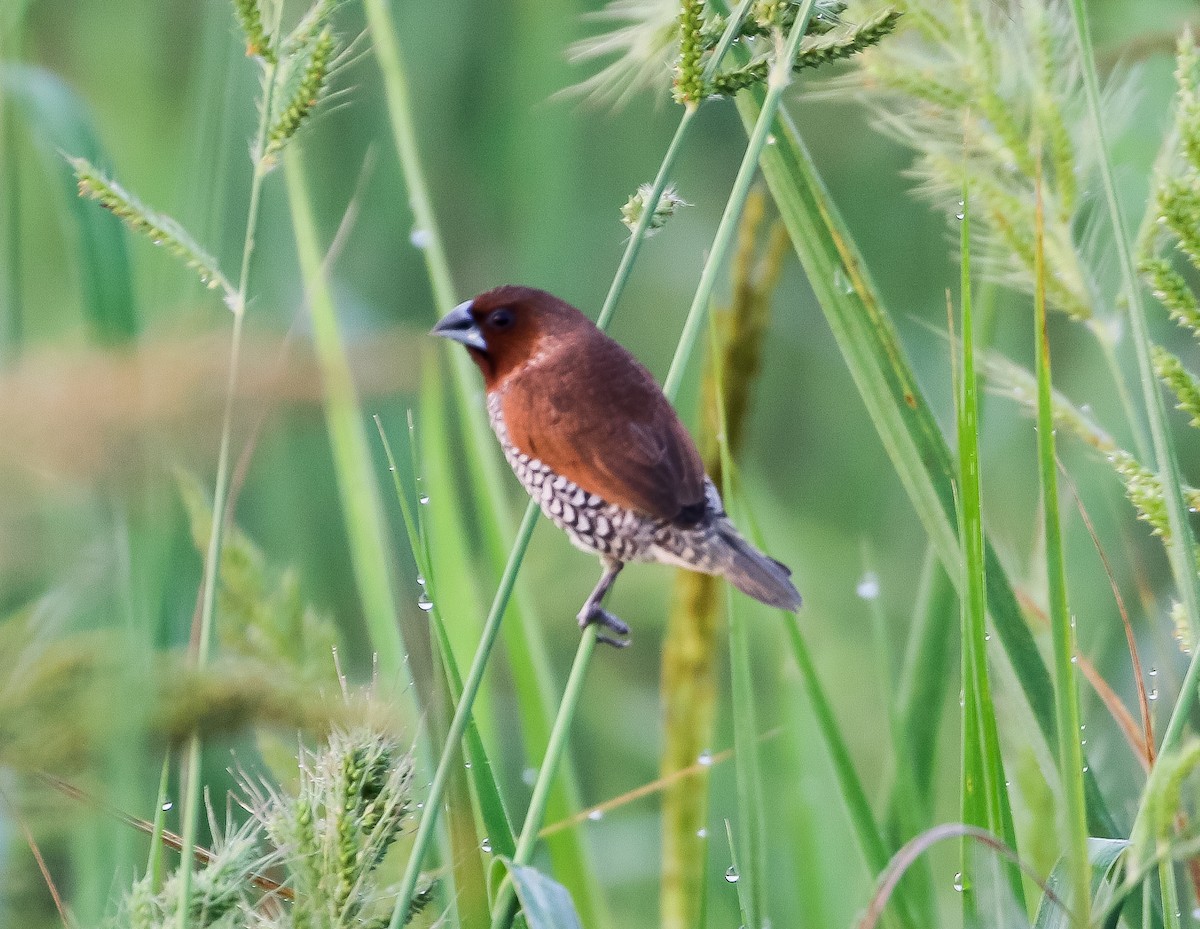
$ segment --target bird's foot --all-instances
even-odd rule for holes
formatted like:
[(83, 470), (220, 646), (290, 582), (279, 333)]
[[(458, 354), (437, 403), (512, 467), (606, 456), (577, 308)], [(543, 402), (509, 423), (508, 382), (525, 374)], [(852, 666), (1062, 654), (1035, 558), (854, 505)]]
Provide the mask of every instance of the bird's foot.
[(597, 630), (597, 640), (604, 643), (617, 648), (627, 647), (631, 642), (629, 626), (613, 614), (597, 605), (585, 612), (581, 612), (578, 617), (579, 624), (581, 629), (586, 629), (588, 625), (595, 625), (611, 631), (620, 638), (615, 638)]

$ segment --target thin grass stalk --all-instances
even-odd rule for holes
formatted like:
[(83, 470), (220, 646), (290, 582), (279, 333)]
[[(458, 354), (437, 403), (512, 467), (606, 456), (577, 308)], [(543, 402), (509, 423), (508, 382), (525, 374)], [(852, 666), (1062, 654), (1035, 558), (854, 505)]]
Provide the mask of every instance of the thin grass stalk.
[(1037, 432), (1038, 457), (1045, 527), (1045, 548), (1049, 609), (1052, 631), (1056, 685), (1056, 708), (1060, 780), (1066, 797), (1065, 841), (1075, 919), (1082, 928), (1089, 924), (1091, 898), (1087, 817), (1083, 778), (1084, 762), (1080, 737), (1080, 717), (1075, 663), (1076, 647), (1073, 621), (1069, 607), (1058, 495), (1050, 351), (1047, 327), (1044, 252), (1044, 208), (1039, 181), (1035, 225), (1035, 296), (1036, 370), (1038, 386)]
[(769, 75), (766, 93), (757, 122), (752, 132), (724, 211), (679, 340), (679, 345), (663, 385), (663, 392), (671, 400), (676, 395), (700, 332), (721, 267), (736, 235), (737, 227), (751, 184), (758, 169), (759, 157), (766, 146), (783, 93), (793, 80), (791, 66), (812, 15), (815, 0), (804, 0), (782, 50), (778, 48)]
[[(1077, 43), (1080, 47), (1084, 83), (1109, 215), (1113, 229), (1124, 286), (1129, 305), (1129, 314), (1144, 401), (1171, 531), (1166, 546), (1177, 588), (1194, 638), (1200, 634), (1200, 592), (1194, 556), (1195, 544), (1181, 490), (1182, 480), (1159, 384), (1154, 371), (1142, 289), (1138, 276), (1125, 220), (1121, 212), (1100, 105), (1100, 93), (1092, 43), (1083, 0), (1070, 0)], [(1200, 666), (1194, 658), (1172, 717), (1163, 737), (1162, 752), (1174, 749), (1183, 729), (1183, 719), (1196, 697), (1197, 672)]]
[[(216, 479), (214, 489), (211, 532), (204, 567), (199, 629), (195, 642), (194, 662), (201, 669), (208, 663), (215, 617), (217, 580), (224, 532), (231, 470), (232, 420), (239, 373), (241, 349), (251, 264), (260, 209), (262, 187), (266, 174), (262, 162), (270, 126), (271, 105), (277, 65), (264, 62), (263, 93), (252, 158), (253, 168), (242, 257), (234, 306), (227, 382)], [(201, 800), (200, 768), (201, 746), (199, 735), (194, 733), (187, 742), (184, 766), (184, 797), (181, 832), (184, 851), (179, 872), (179, 928), (184, 929), (188, 927), (194, 862), (189, 850), (196, 846)], [(283, 7), (279, 4), (274, 32), (278, 34), (278, 17)]]
[[(446, 672), (452, 701), (459, 701), (464, 686), (438, 602), (429, 537), (420, 510), (415, 514), (400, 480), (392, 450), (379, 417), (374, 416), (393, 480), (393, 484), (418, 571), (425, 580), (430, 603), (430, 615)], [(515, 851), (514, 838), (492, 771), (491, 763), (473, 718), (468, 716), (465, 738), (473, 777), (480, 802), (481, 816), (494, 853), (509, 856)], [(412, 474), (416, 477), (418, 459), (414, 444), (410, 442)]]
[[(365, 0), (369, 27), (384, 76), (390, 116), (417, 223), (428, 235), (428, 245), (424, 250), (436, 301), (444, 311), (453, 306), (453, 287), (416, 148), (405, 74), (385, 0)], [(491, 608), (480, 635), (479, 645), (463, 686), (463, 691), (450, 728), (450, 739), (460, 738), (478, 691), (482, 677), (539, 514), (537, 504), (531, 501), (527, 506)], [(390, 929), (399, 929), (413, 895), (439, 809), (445, 780), (435, 775), (427, 795), (426, 806), (399, 889)], [(646, 209), (634, 227), (597, 321), (598, 328), (607, 329), (649, 229), (655, 211)], [(662, 196), (696, 110), (686, 108), (667, 149), (646, 202), (653, 204)], [(450, 764), (450, 744), (445, 746), (437, 771)], [(708, 65), (713, 70), (720, 64), (715, 54)], [(455, 355), (455, 364), (466, 363), (459, 355)]]
[(498, 633), (504, 611), (512, 592), (520, 564), (536, 522), (537, 510), (530, 506), (526, 511), (519, 529), (511, 558), (502, 577), (482, 632), (479, 647), (463, 684), (462, 693), (447, 733), (447, 739), (426, 796), (425, 813), (420, 820), (406, 867), (397, 892), (397, 903), (390, 924), (391, 929), (397, 929), (404, 924), (419, 878), (421, 865), (432, 838), (451, 765), (454, 761), (455, 747), (460, 743), (471, 715), (470, 710), (478, 693), (489, 655)]
[[(528, 865), (540, 831), (551, 786), (559, 763), (565, 752), (570, 729), (597, 640), (596, 626), (592, 625), (583, 632), (563, 694), (562, 709), (555, 719), (546, 754), (541, 765), (512, 861), (517, 865)], [(515, 889), (511, 879), (506, 879), (499, 890), (493, 909), (491, 929), (505, 929), (514, 917), (516, 900)]]
[[(707, 260), (663, 389), (666, 399), (673, 401), (679, 389), (683, 372), (690, 357), (714, 287), (717, 273), (728, 254), (759, 158), (765, 145), (783, 91), (792, 79), (790, 66), (812, 13), (813, 0), (804, 0), (783, 50), (777, 53), (768, 84), (768, 90), (758, 125), (752, 134)], [(554, 733), (566, 733), (573, 719), (580, 688), (570, 691), (570, 681), (584, 679), (594, 648), (595, 630), (586, 630), (572, 666), (568, 683), (551, 738), (551, 746), (560, 751), (565, 748), (565, 740), (554, 740)], [(515, 896), (510, 883), (508, 891), (500, 896), (494, 910), (493, 929), (507, 925)], [(549, 745), (534, 788), (534, 796), (548, 787), (559, 759), (553, 756)], [(528, 863), (520, 855), (527, 838), (531, 848), (541, 822), (527, 817), (514, 858), (516, 864)], [(652, 210), (645, 210), (638, 228), (648, 225)], [(398, 929), (394, 919), (392, 929)]]

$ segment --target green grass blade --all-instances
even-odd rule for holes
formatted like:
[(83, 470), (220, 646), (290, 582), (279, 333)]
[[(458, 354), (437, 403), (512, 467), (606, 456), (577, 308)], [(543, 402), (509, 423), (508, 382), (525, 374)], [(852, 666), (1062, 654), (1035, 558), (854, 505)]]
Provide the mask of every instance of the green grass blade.
[[(430, 534), (424, 526), (420, 502), (415, 514), (410, 500), (420, 500), (420, 492), (415, 488), (406, 489), (403, 485), (393, 452), (379, 418), (375, 417), (411, 548), (418, 571), (425, 582), (430, 607), (428, 611), (445, 672), (451, 704), (458, 703), (462, 690), (462, 680), (444, 619), (444, 604), (449, 602), (451, 582), (435, 570), (431, 553)], [(466, 752), (471, 763), (470, 770), (488, 842), (497, 855), (511, 855), (515, 849), (513, 834), (494, 776), (492, 766), (473, 718), (470, 718), (465, 732)], [(418, 476), (415, 466), (417, 456), (410, 442), (410, 449), (413, 453), (413, 478)]]
[(0, 67), (0, 92), (18, 108), (41, 153), (47, 171), (59, 180), (67, 210), (78, 228), (77, 249), (83, 310), (99, 340), (106, 344), (121, 344), (135, 339), (140, 327), (133, 290), (125, 231), (121, 219), (77, 197), (75, 176), (61, 153), (66, 152), (102, 165), (108, 161), (83, 100), (58, 77), (42, 68), (11, 64)]
[[(963, 823), (979, 826), (1002, 838), (1014, 852), (1018, 851), (1001, 755), (987, 659), (985, 535), (983, 525), (979, 425), (978, 379), (974, 361), (975, 327), (971, 297), (970, 230), (969, 200), (965, 189), (961, 217), (961, 277), (962, 359), (955, 392), (959, 461), (957, 484), (959, 501), (959, 534), (962, 541), (962, 600), (963, 754)], [(973, 869), (967, 858), (967, 844), (964, 840), (962, 865), (964, 921), (979, 904), (969, 875)], [(1015, 899), (1024, 911), (1024, 897), (1019, 869), (1009, 868), (1010, 886)]]
[[(1047, 881), (1047, 892), (1040, 901), (1033, 929), (1070, 929), (1081, 924), (1075, 918), (1085, 910), (1076, 905), (1080, 888), (1076, 886), (1071, 863), (1065, 857), (1056, 864)], [(1129, 841), (1121, 839), (1089, 839), (1087, 843), (1087, 885), (1091, 896), (1098, 901), (1120, 890), (1122, 865), (1129, 848)], [(1117, 908), (1109, 913), (1100, 925), (1106, 929), (1115, 929), (1121, 910)]]
[(1080, 734), (1080, 716), (1075, 662), (1076, 648), (1074, 624), (1069, 605), (1059, 503), (1050, 349), (1047, 329), (1042, 205), (1039, 191), (1037, 228), (1035, 232), (1035, 335), (1038, 396), (1037, 421), (1038, 462), (1045, 527), (1045, 546), (1049, 613), (1053, 640), (1059, 744), (1058, 749), (1060, 780), (1065, 797), (1066, 833), (1063, 837), (1077, 920), (1087, 926), (1090, 916), (1087, 818), (1083, 777), (1084, 763)]
[[(739, 855), (742, 863), (739, 880), (745, 880), (745, 888), (739, 888), (750, 926), (762, 926), (766, 921), (766, 888), (767, 870), (762, 778), (755, 694), (755, 674), (751, 654), (750, 631), (745, 610), (736, 608), (731, 585), (725, 583), (723, 591), (728, 624), (732, 712), (735, 758), (737, 807), (744, 845)], [(714, 359), (715, 407), (717, 422), (717, 441), (721, 464), (722, 494), (726, 501), (734, 501), (734, 467), (728, 442), (725, 387), (715, 326), (710, 315), (710, 356)]]
[(565, 887), (533, 868), (508, 861), (508, 872), (521, 906), (521, 911), (529, 929), (582, 929), (582, 923), (570, 895)]
[[(900, 479), (941, 560), (957, 585), (960, 554), (954, 524), (953, 469), (947, 444), (918, 385), (889, 316), (883, 310), (854, 243), (825, 190), (808, 153), (790, 120), (784, 115), (774, 124), (777, 143), (766, 148), (762, 160), (763, 172), (808, 277), (866, 407)], [(1056, 744), (1053, 685), (1002, 566), (989, 544), (985, 552), (988, 611), (1046, 743)], [(1116, 835), (1116, 828), (1089, 771), (1088, 796), (1089, 820), (1094, 835)], [(745, 126), (757, 119), (760, 95), (750, 92), (736, 98)]]

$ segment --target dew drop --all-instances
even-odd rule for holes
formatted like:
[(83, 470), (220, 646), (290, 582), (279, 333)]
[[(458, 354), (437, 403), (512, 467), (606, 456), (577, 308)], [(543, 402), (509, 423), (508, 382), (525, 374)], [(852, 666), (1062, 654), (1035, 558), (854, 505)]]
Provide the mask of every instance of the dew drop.
[(536, 782), (538, 774), (538, 769), (534, 767), (526, 767), (522, 773), (522, 779), (525, 784), (532, 787)]
[(424, 505), (428, 505), (429, 501), (429, 495), (423, 493), (419, 495), (418, 500), (419, 504)]
[(965, 884), (962, 872), (956, 872), (953, 878), (952, 885), (955, 891), (959, 892), (963, 892)]
[(472, 768), (472, 764), (470, 761), (466, 761), (464, 764), (465, 769), (470, 769)]
[(417, 605), (419, 609), (425, 612), (430, 612), (433, 607), (433, 602), (426, 592), (422, 592), (417, 601)]
[(428, 248), (432, 243), (432, 235), (430, 231), (424, 229), (416, 228), (410, 234), (410, 241), (413, 246), (422, 250)]
[(708, 834), (706, 828), (702, 827), (696, 833), (697, 837), (702, 839), (706, 838)]
[(481, 844), (481, 849), (484, 853), (488, 854), (492, 854), (492, 846), (489, 838), (485, 837)]
[(711, 766), (713, 763), (713, 756), (710, 750), (703, 750), (697, 758), (697, 763), (702, 766)]
[(1156, 677), (1158, 674), (1158, 668), (1151, 668), (1148, 673), (1150, 677)]
[(956, 212), (955, 217), (958, 221), (963, 221), (965, 218), (965, 212)]
[(854, 289), (853, 283), (840, 265), (834, 272), (833, 284), (843, 293), (848, 294), (853, 293)]
[(594, 809), (589, 812), (587, 817), (589, 820), (594, 822), (599, 821), (603, 818), (604, 814), (603, 810), (599, 809)]
[(173, 809), (174, 804), (173, 801), (168, 800), (163, 803), (161, 808), (163, 812), (167, 812)]
[(418, 572), (416, 576), (416, 581), (419, 585), (423, 587), (426, 585), (426, 581), (423, 575)]
[(1158, 699), (1158, 688), (1153, 688), (1147, 695), (1149, 700), (1153, 701)]
[(769, 134), (766, 139), (766, 145), (773, 145), (777, 144), (777, 137), (773, 134)]
[(730, 883), (737, 883), (740, 877), (739, 873), (735, 867), (731, 865), (725, 873), (725, 880)]
[(879, 579), (875, 572), (869, 571), (860, 579), (856, 587), (856, 593), (861, 599), (868, 600), (874, 600), (879, 596), (880, 590), (880, 586)]

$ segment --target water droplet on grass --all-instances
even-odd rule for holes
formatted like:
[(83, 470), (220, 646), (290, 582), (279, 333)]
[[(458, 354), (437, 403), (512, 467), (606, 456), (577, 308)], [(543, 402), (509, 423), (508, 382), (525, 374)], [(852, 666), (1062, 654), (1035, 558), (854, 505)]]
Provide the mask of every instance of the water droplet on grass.
[(492, 854), (492, 846), (489, 838), (485, 837), (481, 844), (481, 849), (484, 853), (488, 854)]
[(965, 887), (965, 881), (962, 872), (956, 872), (953, 878), (952, 885), (954, 890), (961, 893)]
[(865, 600), (874, 600), (879, 596), (880, 590), (880, 585), (878, 576), (873, 571), (869, 571), (861, 578), (856, 587), (856, 592), (859, 597)]
[(433, 602), (426, 592), (422, 592), (417, 602), (418, 608), (425, 612), (430, 612), (433, 607)]
[(410, 234), (410, 241), (413, 246), (422, 250), (428, 248), (432, 243), (432, 235), (430, 231), (424, 229), (416, 228)]
[(730, 883), (737, 883), (740, 878), (740, 876), (736, 868), (731, 865), (725, 873), (725, 880)]
[(593, 809), (588, 814), (588, 819), (593, 822), (601, 820), (603, 818), (604, 814), (603, 810), (599, 809)]
[(697, 758), (697, 763), (702, 766), (711, 766), (713, 763), (713, 756), (710, 750), (703, 750)]

